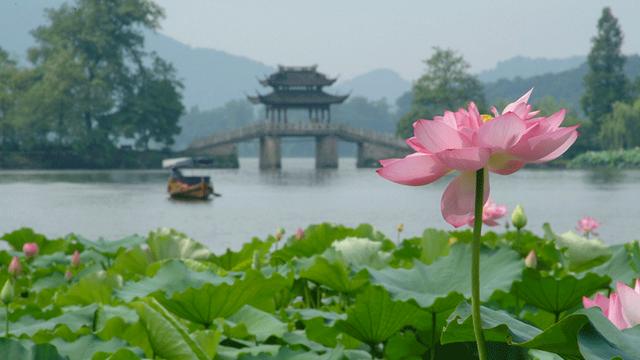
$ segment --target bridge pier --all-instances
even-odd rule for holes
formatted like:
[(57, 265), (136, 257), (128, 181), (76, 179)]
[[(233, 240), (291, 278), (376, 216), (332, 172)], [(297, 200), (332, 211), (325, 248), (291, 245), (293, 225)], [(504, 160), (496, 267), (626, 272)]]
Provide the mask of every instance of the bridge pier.
[(280, 137), (274, 136), (265, 135), (265, 136), (260, 137), (260, 152), (259, 165), (260, 169), (281, 169), (281, 141)]
[(339, 167), (338, 166), (337, 137), (332, 135), (326, 135), (322, 136), (316, 136), (316, 169), (335, 168)]

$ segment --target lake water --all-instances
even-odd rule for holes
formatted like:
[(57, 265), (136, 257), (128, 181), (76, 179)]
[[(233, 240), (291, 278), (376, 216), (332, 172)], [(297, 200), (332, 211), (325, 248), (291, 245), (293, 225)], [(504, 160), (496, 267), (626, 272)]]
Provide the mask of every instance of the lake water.
[[(4, 233), (25, 226), (52, 237), (75, 232), (90, 238), (117, 239), (134, 233), (143, 234), (158, 227), (173, 227), (208, 245), (215, 251), (238, 247), (253, 236), (263, 237), (282, 225), (290, 235), (298, 228), (325, 221), (354, 225), (365, 221), (394, 238), (396, 224), (405, 223), (405, 236), (417, 235), (426, 227), (449, 228), (440, 215), (440, 197), (449, 179), (443, 179), (429, 186), (413, 187), (396, 185), (378, 177), (373, 169), (355, 169), (355, 158), (342, 158), (338, 170), (315, 170), (313, 159), (285, 158), (282, 171), (260, 172), (256, 158), (241, 159), (241, 169), (203, 170), (211, 176), (215, 190), (223, 195), (208, 202), (182, 202), (170, 200), (165, 192), (168, 172), (160, 171), (0, 171), (0, 232)], [(491, 175), (491, 196), (496, 202), (508, 205), (510, 212), (517, 203), (522, 203), (529, 218), (529, 228), (541, 234), (543, 222), (550, 222), (557, 233), (573, 229), (579, 217), (590, 215), (602, 221), (601, 238), (608, 243), (618, 243), (640, 238), (640, 171), (602, 172), (571, 170), (522, 170), (511, 176)]]

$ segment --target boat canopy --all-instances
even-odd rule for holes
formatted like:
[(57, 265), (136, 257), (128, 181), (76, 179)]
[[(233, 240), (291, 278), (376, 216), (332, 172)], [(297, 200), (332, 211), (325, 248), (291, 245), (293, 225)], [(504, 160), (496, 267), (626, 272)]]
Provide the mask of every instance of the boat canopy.
[(162, 164), (163, 168), (167, 169), (174, 168), (179, 168), (192, 167), (194, 164), (193, 158), (189, 157), (180, 157), (182, 158), (163, 159)]

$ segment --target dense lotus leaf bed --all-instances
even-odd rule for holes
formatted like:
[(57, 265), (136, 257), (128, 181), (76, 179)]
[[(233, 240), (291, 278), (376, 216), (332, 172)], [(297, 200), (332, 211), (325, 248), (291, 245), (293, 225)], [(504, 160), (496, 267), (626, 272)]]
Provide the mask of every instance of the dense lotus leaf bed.
[[(1, 284), (11, 277), (15, 297), (0, 313), (0, 354), (8, 359), (269, 359), (474, 359), (475, 347), (470, 315), (470, 231), (425, 230), (423, 236), (401, 240), (399, 245), (367, 224), (354, 228), (329, 224), (312, 225), (301, 234), (277, 242), (275, 236), (250, 240), (240, 250), (214, 254), (201, 244), (176, 231), (161, 228), (145, 237), (134, 236), (116, 241), (93, 241), (74, 235), (59, 239), (47, 239), (27, 228), (3, 235)], [(640, 359), (640, 326), (620, 332), (596, 308), (582, 309), (582, 297), (614, 289), (618, 280), (630, 285), (640, 272), (640, 245), (636, 242), (608, 247), (596, 240), (583, 238), (571, 232), (558, 236), (546, 225), (541, 237), (528, 231), (486, 232), (481, 257), (481, 290), (483, 325), (492, 359)], [(21, 250), (26, 242), (38, 243), (39, 255), (27, 260)], [(12, 256), (19, 256), (23, 271), (16, 277), (7, 272)], [(539, 258), (535, 268), (525, 266), (524, 257), (533, 249)], [(80, 251), (80, 266), (71, 265), (71, 253)]]

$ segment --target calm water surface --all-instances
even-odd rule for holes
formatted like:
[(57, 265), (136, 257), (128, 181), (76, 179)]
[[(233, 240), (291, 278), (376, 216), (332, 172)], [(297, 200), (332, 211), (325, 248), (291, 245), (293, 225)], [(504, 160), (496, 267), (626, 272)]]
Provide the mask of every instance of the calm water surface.
[[(313, 159), (284, 159), (282, 171), (260, 173), (256, 159), (241, 159), (241, 168), (232, 170), (203, 170), (211, 175), (216, 191), (224, 195), (209, 202), (182, 202), (170, 200), (165, 193), (167, 171), (0, 171), (0, 232), (7, 232), (26, 225), (49, 236), (60, 236), (75, 232), (90, 238), (117, 239), (133, 233), (143, 234), (160, 226), (173, 227), (210, 246), (213, 250), (220, 251), (228, 247), (236, 248), (253, 236), (263, 237), (282, 225), (290, 235), (296, 228), (325, 221), (354, 225), (364, 222), (371, 223), (385, 233), (394, 236), (396, 223), (405, 223), (405, 236), (417, 235), (426, 227), (449, 228), (442, 218), (439, 210), (440, 198), (448, 179), (423, 187), (410, 187), (393, 184), (378, 177), (373, 169), (355, 169), (355, 159), (340, 159), (340, 169), (315, 171)], [(618, 243), (640, 238), (640, 171), (606, 172), (567, 170), (522, 170), (511, 176), (491, 175), (491, 196), (497, 202), (507, 204), (510, 211), (518, 203), (522, 203), (529, 217), (529, 227), (540, 234), (543, 222), (550, 222), (556, 231), (561, 232), (574, 228), (579, 217), (589, 215), (602, 221), (601, 236), (607, 243)]]

